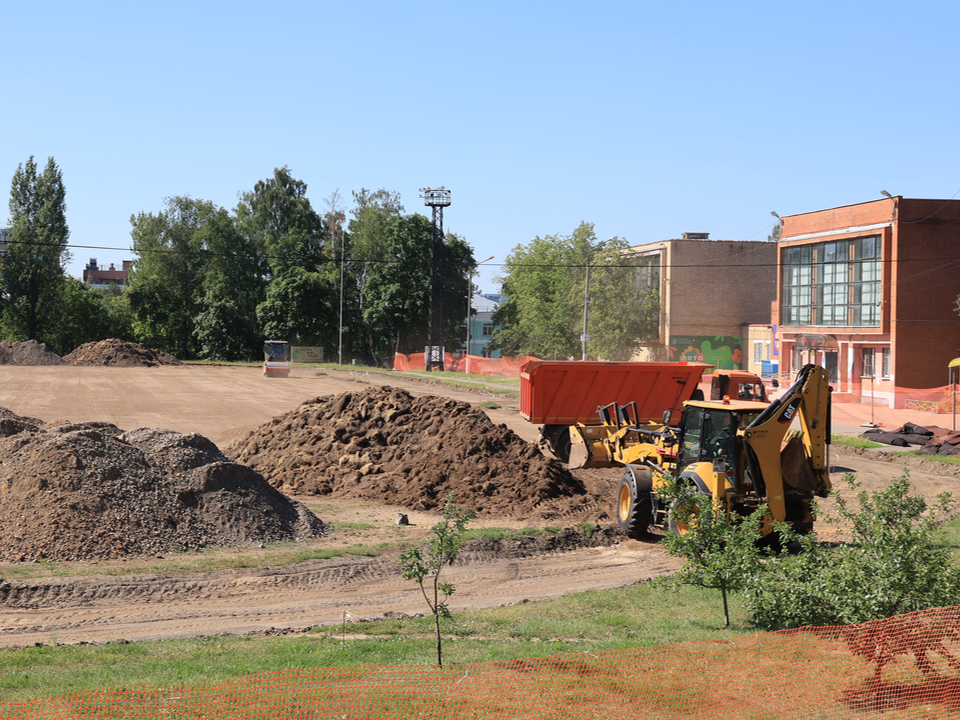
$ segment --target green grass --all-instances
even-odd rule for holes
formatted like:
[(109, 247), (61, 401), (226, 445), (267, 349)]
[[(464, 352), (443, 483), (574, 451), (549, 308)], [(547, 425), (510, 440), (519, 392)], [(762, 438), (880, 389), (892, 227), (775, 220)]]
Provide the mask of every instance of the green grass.
[[(231, 677), (297, 668), (433, 664), (435, 657), (432, 617), (330, 625), (284, 636), (250, 635), (91, 645), (59, 645), (55, 636), (44, 647), (0, 648), (0, 699), (13, 700), (69, 695), (101, 689), (193, 685), (219, 681)], [(662, 645), (693, 641), (719, 640), (756, 632), (738, 596), (731, 596), (731, 628), (724, 628), (720, 593), (686, 586), (676, 589), (653, 583), (638, 583), (624, 588), (583, 592), (553, 599), (472, 611), (458, 610), (456, 593), (451, 599), (452, 618), (443, 620), (445, 664), (463, 664)], [(941, 540), (960, 558), (960, 517), (943, 524)], [(535, 527), (515, 530), (494, 528), (472, 531), (474, 537), (519, 537), (541, 533)], [(370, 523), (341, 523), (341, 527), (364, 531)], [(297, 548), (269, 548), (274, 552), (295, 552)]]
[(915, 451), (897, 451), (888, 453), (890, 455), (899, 456), (918, 457), (938, 463), (946, 465), (960, 465), (960, 455), (945, 456), (935, 455), (917, 455)]
[(834, 443), (856, 448), (872, 448), (883, 447), (883, 445), (863, 438), (847, 435), (835, 435), (831, 435), (831, 442)]
[[(47, 646), (0, 650), (0, 695), (5, 701), (65, 695), (100, 689), (202, 684), (236, 676), (297, 668), (432, 664), (436, 660), (432, 617), (334, 625), (291, 636), (214, 637), (99, 645), (57, 645), (54, 637)], [(461, 664), (658, 645), (693, 640), (712, 640), (754, 632), (741, 606), (734, 601), (732, 627), (724, 630), (720, 594), (686, 587), (676, 592), (644, 583), (616, 590), (584, 592), (556, 599), (477, 611), (457, 611), (455, 594), (451, 602), (453, 617), (443, 621), (445, 664)]]

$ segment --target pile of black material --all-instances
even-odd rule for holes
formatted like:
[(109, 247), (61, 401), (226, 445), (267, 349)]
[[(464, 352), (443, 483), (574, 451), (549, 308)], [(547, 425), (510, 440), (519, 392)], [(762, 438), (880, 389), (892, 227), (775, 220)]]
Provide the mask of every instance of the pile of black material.
[(908, 422), (896, 430), (888, 431), (878, 428), (865, 431), (860, 437), (875, 442), (900, 447), (909, 447), (914, 444), (923, 446), (915, 452), (924, 455), (952, 455), (960, 453), (960, 431), (954, 431), (936, 426), (924, 427)]

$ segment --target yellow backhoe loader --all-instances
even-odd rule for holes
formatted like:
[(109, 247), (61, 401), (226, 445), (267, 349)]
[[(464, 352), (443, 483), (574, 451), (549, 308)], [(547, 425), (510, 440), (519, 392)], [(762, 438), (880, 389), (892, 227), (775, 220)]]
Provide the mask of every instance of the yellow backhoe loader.
[[(730, 513), (746, 516), (765, 503), (769, 510), (761, 530), (768, 536), (774, 519), (785, 522), (800, 534), (812, 530), (811, 502), (815, 496), (826, 497), (831, 487), (828, 470), (831, 394), (828, 371), (814, 364), (802, 367), (794, 384), (778, 399), (771, 403), (723, 398), (719, 400), (690, 400), (683, 403), (679, 426), (668, 425), (672, 412), (665, 412), (663, 425), (637, 425), (635, 404), (612, 404), (599, 408), (601, 424), (571, 426), (570, 468), (626, 467), (617, 496), (617, 516), (622, 531), (634, 540), (644, 537), (650, 525), (665, 526), (671, 533), (684, 531), (669, 520), (669, 509), (656, 491), (671, 476), (722, 502)], [(800, 427), (790, 429), (796, 419)]]

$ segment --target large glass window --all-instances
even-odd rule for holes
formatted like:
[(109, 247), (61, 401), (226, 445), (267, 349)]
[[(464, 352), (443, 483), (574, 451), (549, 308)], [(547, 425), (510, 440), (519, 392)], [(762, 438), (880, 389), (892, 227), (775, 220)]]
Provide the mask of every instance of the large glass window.
[(867, 237), (819, 243), (785, 249), (783, 255), (781, 323), (787, 325), (859, 326), (877, 327), (880, 323), (881, 279), (880, 236)]

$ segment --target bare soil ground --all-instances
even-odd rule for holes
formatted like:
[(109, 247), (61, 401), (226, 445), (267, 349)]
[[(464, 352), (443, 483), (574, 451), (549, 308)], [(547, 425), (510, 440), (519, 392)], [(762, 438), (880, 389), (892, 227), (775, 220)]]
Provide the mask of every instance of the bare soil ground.
[[(492, 398), (486, 390), (457, 390), (428, 381), (358, 372), (320, 374), (296, 367), (288, 379), (265, 379), (257, 368), (167, 365), (158, 367), (0, 366), (0, 405), (26, 420), (43, 420), (48, 463), (61, 457), (48, 448), (67, 448), (83, 460), (109, 448), (116, 474), (132, 462), (115, 447), (120, 431), (131, 438), (202, 451), (206, 459), (180, 471), (210, 474), (209, 467), (244, 457), (277, 487), (293, 497), (331, 531), (296, 543), (305, 549), (422, 541), (437, 518), (436, 507), (448, 488), (488, 503), (474, 526), (568, 528), (542, 537), (508, 541), (475, 541), (448, 574), (457, 587), (453, 607), (487, 607), (555, 596), (586, 589), (624, 586), (673, 571), (679, 565), (655, 542), (624, 541), (612, 529), (612, 500), (619, 471), (564, 471), (534, 456), (523, 441), (536, 442), (537, 429), (520, 418), (515, 399), (495, 398), (502, 407), (482, 411), (492, 421), (485, 426), (472, 405)], [(258, 631), (290, 631), (352, 619), (410, 615), (424, 610), (417, 586), (400, 579), (394, 549), (374, 558), (352, 556), (287, 565), (182, 574), (167, 571), (168, 563), (181, 566), (213, 556), (247, 566), (272, 549), (250, 537), (230, 547), (183, 553), (171, 546), (59, 564), (41, 577), (0, 582), (0, 645), (19, 646), (40, 643), (95, 642)], [(868, 490), (884, 487), (909, 464), (916, 489), (930, 496), (953, 489), (958, 477), (929, 461), (857, 453), (833, 446), (835, 483), (849, 469)], [(414, 423), (402, 431), (384, 416), (412, 406), (426, 411), (430, 423)], [(24, 523), (58, 509), (58, 522), (68, 523), (70, 517), (55, 498), (22, 512)], [(386, 487), (401, 487), (404, 479), (414, 488), (430, 487), (430, 493), (387, 493)], [(44, 563), (0, 565), (0, 576), (9, 577), (22, 567), (45, 568)], [(69, 442), (100, 442), (84, 457)], [(309, 436), (302, 431), (308, 420), (331, 431)], [(585, 521), (603, 527), (588, 540), (580, 531)], [(220, 458), (196, 437), (208, 438), (230, 457)], [(7, 485), (25, 481), (7, 467)], [(410, 526), (395, 525), (399, 512), (408, 515)], [(168, 433), (137, 433), (137, 428), (162, 428)], [(10, 496), (0, 482), (0, 506)], [(149, 442), (136, 461), (154, 453)], [(220, 514), (244, 511), (228, 504)], [(416, 445), (419, 455), (400, 452)], [(88, 423), (109, 423), (115, 430)]]

